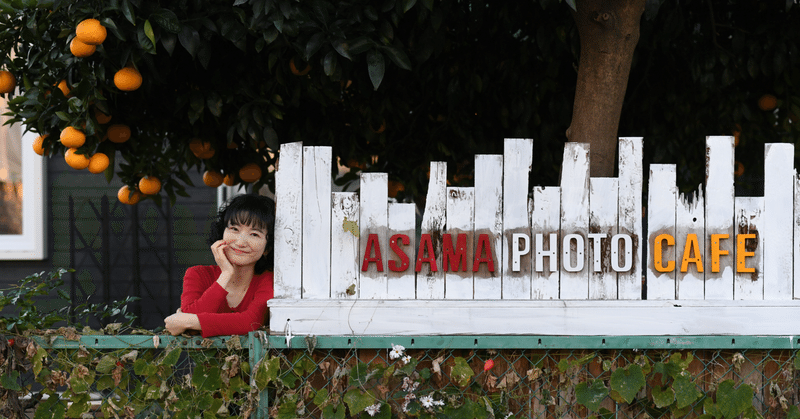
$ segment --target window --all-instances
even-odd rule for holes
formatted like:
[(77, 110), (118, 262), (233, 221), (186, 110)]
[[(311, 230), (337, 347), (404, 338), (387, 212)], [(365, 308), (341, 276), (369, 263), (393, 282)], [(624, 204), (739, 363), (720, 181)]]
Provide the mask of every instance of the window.
[[(0, 260), (40, 260), (45, 258), (45, 238), (44, 223), (45, 213), (44, 202), (46, 178), (44, 167), (44, 158), (33, 151), (32, 144), (38, 135), (30, 132), (22, 134), (22, 127), (18, 124), (10, 126), (3, 123), (10, 118), (3, 115), (0, 120), (3, 124), (0, 128)], [(5, 100), (0, 99), (0, 107), (6, 109)]]

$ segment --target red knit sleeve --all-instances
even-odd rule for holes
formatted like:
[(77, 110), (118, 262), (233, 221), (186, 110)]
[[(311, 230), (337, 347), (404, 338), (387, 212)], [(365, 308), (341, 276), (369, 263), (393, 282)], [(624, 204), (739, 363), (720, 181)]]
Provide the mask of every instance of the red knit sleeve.
[(208, 337), (222, 335), (243, 335), (258, 329), (263, 326), (267, 312), (267, 301), (273, 297), (273, 275), (271, 271), (253, 278), (252, 286), (256, 286), (254, 297), (247, 307), (243, 307), (243, 311), (230, 313), (218, 313), (206, 312), (197, 314), (201, 327), (202, 337)]
[(184, 277), (183, 290), (181, 297), (181, 312), (196, 314), (208, 312), (217, 313), (227, 303), (226, 299), (228, 292), (215, 281), (219, 275), (218, 268), (210, 266), (196, 266), (188, 268)]

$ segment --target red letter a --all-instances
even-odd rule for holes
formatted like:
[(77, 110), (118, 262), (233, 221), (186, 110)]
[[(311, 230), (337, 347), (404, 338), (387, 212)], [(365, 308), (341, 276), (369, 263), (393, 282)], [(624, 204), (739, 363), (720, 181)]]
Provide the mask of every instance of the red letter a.
[[(377, 265), (377, 272), (383, 272), (383, 268), (382, 259), (379, 240), (377, 234), (369, 234), (368, 241), (366, 247), (362, 265), (362, 271), (367, 271), (368, 269), (369, 263), (375, 262)], [(375, 257), (372, 257), (372, 251), (373, 247), (375, 251)]]

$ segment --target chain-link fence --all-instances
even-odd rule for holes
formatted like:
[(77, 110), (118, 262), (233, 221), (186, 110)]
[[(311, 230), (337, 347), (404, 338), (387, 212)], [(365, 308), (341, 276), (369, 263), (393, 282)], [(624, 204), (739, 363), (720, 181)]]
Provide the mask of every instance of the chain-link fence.
[(282, 337), (256, 332), (246, 337), (194, 338), (133, 335), (80, 336), (66, 329), (34, 338), (4, 336), (0, 344), (0, 416), (42, 418), (211, 418), (220, 417), (335, 418), (356, 417), (545, 418), (612, 417), (616, 418), (733, 417), (793, 418), (800, 416), (800, 363), (796, 339), (773, 337), (523, 337), (493, 336), (471, 337)]

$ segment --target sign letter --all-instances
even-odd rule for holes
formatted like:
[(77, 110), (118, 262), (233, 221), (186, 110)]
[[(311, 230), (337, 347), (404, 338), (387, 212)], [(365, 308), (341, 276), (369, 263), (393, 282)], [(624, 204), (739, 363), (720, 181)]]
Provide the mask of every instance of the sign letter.
[(467, 237), (465, 233), (459, 233), (457, 237), (456, 249), (453, 248), (452, 235), (448, 234), (444, 235), (443, 240), (443, 268), (445, 271), (449, 270), (453, 272), (461, 271), (466, 273), (467, 269), (466, 242)]
[(729, 254), (728, 250), (723, 250), (720, 248), (721, 240), (730, 238), (728, 234), (711, 234), (711, 248), (712, 268), (712, 272), (720, 272), (720, 265), (719, 260), (720, 256), (728, 255)]
[(488, 272), (494, 272), (494, 263), (492, 255), (491, 243), (488, 234), (480, 234), (474, 257), (473, 266), (473, 272), (478, 272), (480, 263), (487, 263)]
[(535, 247), (536, 245), (536, 272), (543, 272), (544, 262), (544, 257), (547, 257), (549, 261), (549, 272), (555, 272), (558, 270), (557, 265), (557, 234), (553, 233), (549, 234), (549, 239), (550, 249), (546, 251), (543, 248), (543, 234), (539, 233), (536, 236)]
[[(563, 238), (562, 252), (563, 256), (562, 257), (564, 269), (568, 272), (578, 272), (582, 270), (584, 266), (584, 252), (585, 242), (583, 236), (576, 234), (568, 234)], [(570, 266), (571, 260), (571, 254), (572, 252), (570, 244), (571, 240), (575, 240), (576, 246), (576, 261), (575, 266)]]
[(590, 233), (588, 235), (592, 243), (593, 247), (593, 255), (594, 253), (593, 262), (593, 272), (601, 272), (602, 268), (601, 263), (601, 243), (602, 239), (607, 238), (607, 234), (601, 233)]
[[(512, 236), (512, 242), (511, 246), (512, 250), (512, 269), (515, 273), (520, 271), (520, 258), (521, 256), (529, 253), (530, 249), (530, 238), (527, 234), (515, 233)], [(519, 248), (519, 241), (521, 238), (524, 244), (524, 248), (522, 249)]]
[(410, 241), (408, 236), (404, 234), (396, 234), (391, 237), (389, 242), (391, 250), (397, 255), (400, 260), (400, 267), (395, 260), (389, 260), (388, 265), (389, 269), (394, 272), (402, 272), (409, 268), (409, 257), (400, 246), (403, 245), (407, 245)]
[[(631, 236), (626, 234), (617, 234), (612, 237), (611, 250), (611, 259), (612, 269), (616, 272), (627, 272), (632, 268), (633, 262), (633, 245)], [(625, 245), (624, 262), (624, 266), (620, 267), (619, 262), (620, 240), (624, 241)]]
[(750, 273), (755, 272), (755, 268), (747, 268), (745, 258), (750, 257), (755, 255), (755, 252), (751, 252), (746, 250), (746, 239), (756, 239), (756, 234), (737, 234), (737, 273)]
[[(696, 234), (688, 234), (687, 239), (683, 253), (683, 257), (681, 267), (681, 272), (688, 272), (688, 263), (695, 263), (697, 268), (697, 273), (703, 273), (703, 268), (702, 257), (700, 253), (698, 238)], [(691, 256), (693, 253), (694, 257)]]
[(665, 240), (668, 246), (674, 246), (675, 240), (673, 236), (669, 234), (661, 234), (655, 238), (654, 245), (654, 263), (656, 271), (661, 272), (672, 272), (675, 268), (675, 261), (669, 260), (666, 267), (663, 266), (663, 260), (662, 262), (663, 255), (662, 244)]
[[(368, 241), (366, 247), (362, 265), (362, 271), (367, 271), (368, 269), (369, 263), (376, 263), (378, 272), (383, 272), (383, 266), (380, 247), (379, 239), (377, 234), (369, 234)], [(373, 247), (375, 251), (375, 257), (372, 256), (372, 251)]]
[(431, 235), (422, 233), (418, 250), (418, 255), (415, 268), (415, 272), (420, 272), (423, 263), (429, 263), (432, 272), (437, 272), (438, 268), (436, 262)]

